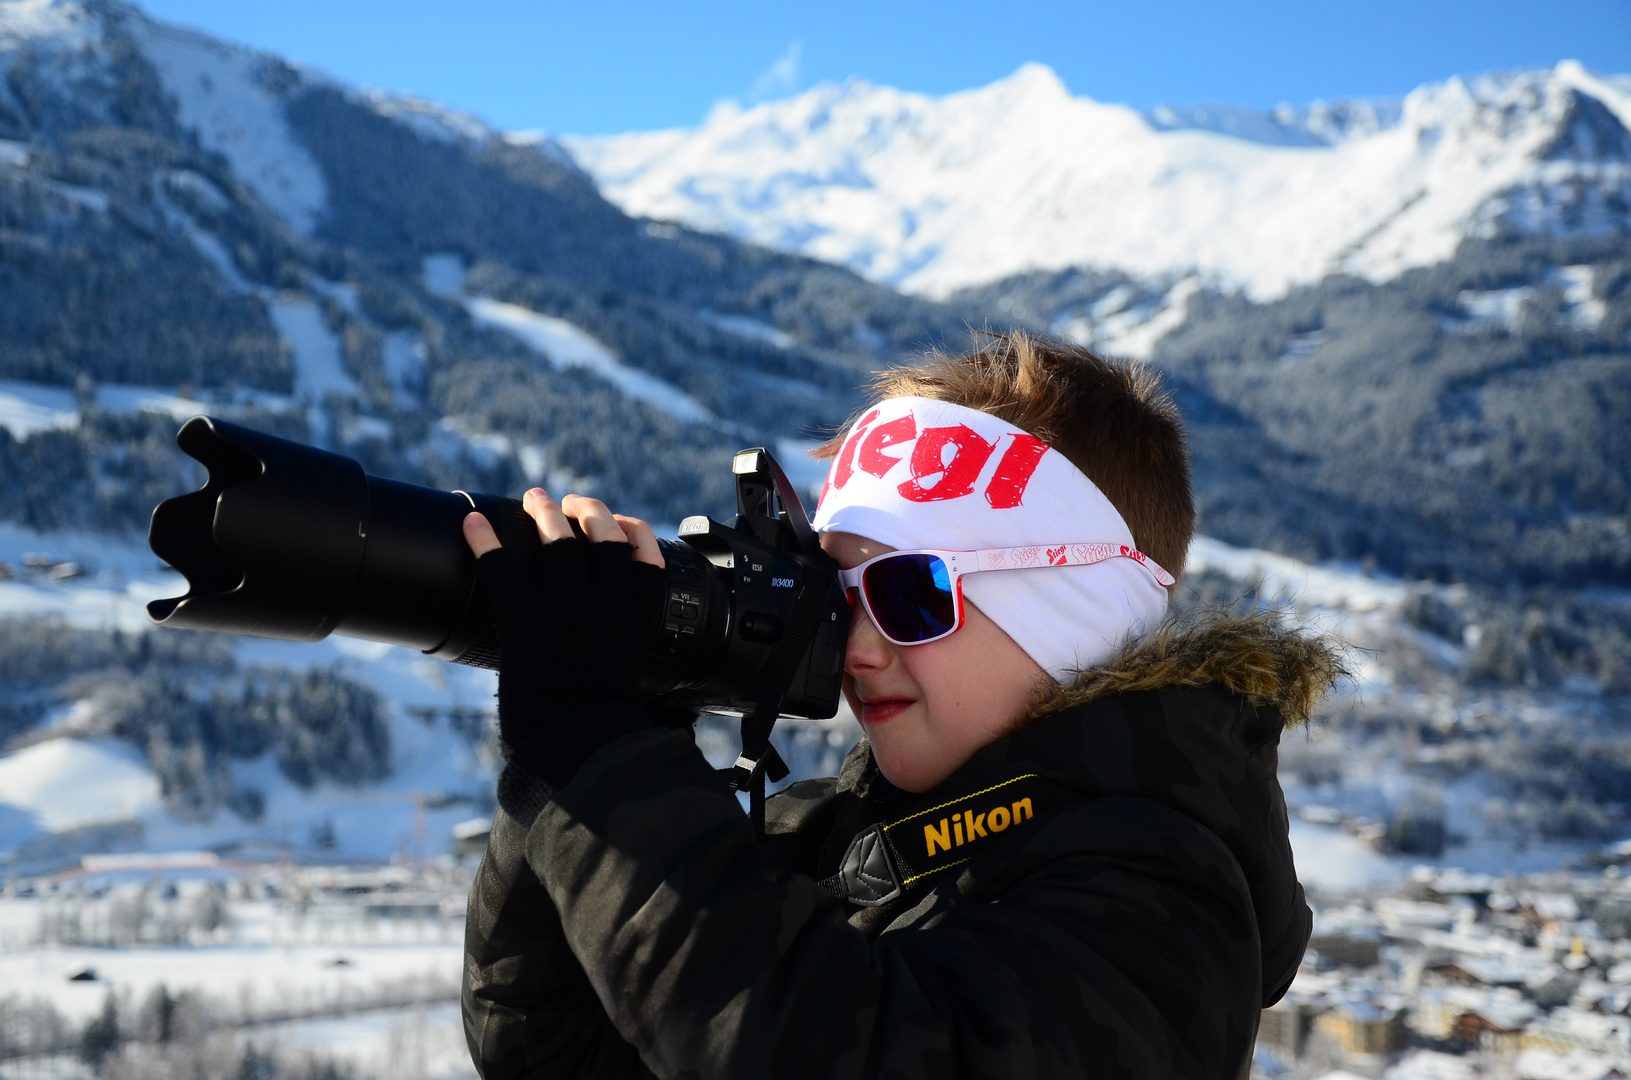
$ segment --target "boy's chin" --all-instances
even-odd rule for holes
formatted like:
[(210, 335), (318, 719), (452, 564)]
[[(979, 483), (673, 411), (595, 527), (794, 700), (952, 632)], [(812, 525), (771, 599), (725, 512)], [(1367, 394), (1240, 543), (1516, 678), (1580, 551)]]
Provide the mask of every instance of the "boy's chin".
[(891, 732), (884, 730), (876, 733), (869, 732), (874, 759), (884, 777), (896, 788), (911, 793), (920, 793), (932, 787), (952, 771), (939, 768), (920, 753), (914, 753), (909, 746), (900, 745), (906, 740), (891, 737)]

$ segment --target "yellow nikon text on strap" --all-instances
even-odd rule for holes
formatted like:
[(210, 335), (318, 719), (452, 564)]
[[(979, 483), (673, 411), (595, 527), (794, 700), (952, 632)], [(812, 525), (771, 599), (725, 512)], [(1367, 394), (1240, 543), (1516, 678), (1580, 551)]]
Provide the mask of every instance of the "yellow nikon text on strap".
[(938, 850), (947, 850), (990, 834), (1005, 831), (1008, 827), (1034, 816), (1031, 797), (1025, 797), (1014, 802), (1011, 808), (999, 805), (982, 814), (971, 810), (958, 812), (949, 818), (942, 817), (936, 825), (924, 825), (925, 857), (932, 858)]
[(934, 874), (968, 862), (982, 847), (972, 847), (1029, 822), (1048, 807), (1048, 792), (1057, 788), (1034, 773), (1025, 773), (890, 822), (868, 827), (855, 837), (841, 861), (839, 872), (819, 884), (861, 906), (876, 906), (897, 899), (907, 887)]
[[(967, 861), (967, 856), (949, 861), (939, 857), (977, 841), (1002, 832), (1035, 816), (1036, 807), (1032, 794), (1023, 794), (1024, 782), (1038, 779), (1037, 774), (1028, 773), (884, 825), (882, 830), (891, 848), (915, 872), (903, 881), (903, 886), (927, 875)], [(912, 841), (911, 833), (921, 831), (921, 847)]]

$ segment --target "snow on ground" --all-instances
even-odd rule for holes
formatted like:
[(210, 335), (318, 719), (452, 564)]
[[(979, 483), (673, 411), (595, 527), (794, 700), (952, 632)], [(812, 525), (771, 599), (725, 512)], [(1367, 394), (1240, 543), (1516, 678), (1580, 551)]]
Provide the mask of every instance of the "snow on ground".
[(702, 316), (704, 320), (719, 328), (742, 337), (767, 343), (782, 349), (792, 349), (796, 344), (795, 339), (785, 332), (766, 322), (746, 316), (734, 315), (722, 315), (703, 311)]
[(140, 49), (158, 71), (167, 91), (176, 98), (180, 124), (195, 131), (203, 147), (226, 156), (235, 175), (296, 230), (308, 235), (314, 231), (326, 204), (326, 185), (320, 167), (288, 128), (280, 99), (269, 90), (268, 69), (274, 61), (240, 47), (228, 45), (195, 31), (142, 19), (132, 27)]
[(1607, 312), (1606, 302), (1595, 297), (1595, 267), (1588, 265), (1560, 267), (1553, 274), (1554, 282), (1560, 286), (1567, 309), (1562, 315), (1564, 321), (1575, 328), (1585, 331), (1595, 330), (1601, 323)]
[(23, 439), (41, 431), (55, 429), (70, 429), (78, 425), (78, 416), (74, 395), (71, 388), (10, 380), (0, 380), (0, 425), (9, 429), (15, 438)]
[(1383, 854), (1350, 833), (1338, 827), (1307, 822), (1294, 816), (1290, 823), (1290, 836), (1299, 880), (1307, 887), (1341, 890), (1402, 880), (1422, 866), (1501, 876), (1548, 872), (1574, 863), (1594, 845), (1541, 842), (1518, 846), (1505, 839), (1483, 838), (1446, 848), (1439, 857)]
[[(1625, 1075), (1623, 1061), (1600, 1053), (1577, 1048), (1562, 1054), (1533, 1046), (1518, 1053), (1512, 1067), (1512, 1074), (1522, 1080), (1614, 1080)], [(1461, 1080), (1460, 1077), (1445, 1074), (1444, 1080)], [(1397, 1078), (1397, 1080), (1417, 1080), (1412, 1076)], [(1384, 1080), (1396, 1080), (1391, 1073)], [(1437, 1075), (1430, 1080), (1441, 1080)]]
[(716, 419), (702, 404), (679, 388), (644, 371), (623, 365), (614, 352), (603, 343), (567, 320), (538, 313), (522, 306), (485, 297), (462, 294), (468, 270), (461, 255), (440, 252), (422, 258), (422, 276), (425, 287), (434, 294), (462, 301), (475, 323), (509, 334), (556, 368), (583, 368), (612, 383), (626, 396), (649, 403), (681, 420), (711, 423)]
[(13, 523), (0, 523), (0, 563), (11, 569), (32, 563), (56, 567), (71, 563), (82, 575), (72, 578), (44, 573), (0, 579), (0, 616), (58, 616), (75, 627), (140, 632), (152, 629), (144, 609), (148, 600), (180, 594), (186, 590), (185, 578), (164, 566), (147, 548), (98, 534), (65, 532), (43, 535)]
[[(1295, 767), (1281, 769), (1281, 780), (1293, 816), (1290, 835), (1300, 879), (1312, 887), (1348, 888), (1399, 880), (1420, 864), (1499, 875), (1547, 871), (1573, 863), (1595, 846), (1589, 843), (1523, 840), (1507, 834), (1498, 813), (1491, 818), (1491, 804), (1498, 801), (1485, 776), (1475, 774), (1445, 783), (1423, 782), (1402, 769), (1399, 761), (1374, 747), (1333, 745), (1326, 730), (1288, 734), (1282, 744), (1282, 762), (1311, 742), (1348, 759), (1341, 784), (1306, 787)], [(1300, 624), (1354, 645), (1346, 657), (1355, 677), (1337, 689), (1337, 700), (1399, 693), (1395, 701), (1454, 717), (1484, 706), (1450, 699), (1414, 700), (1419, 691), (1395, 688), (1386, 651), (1399, 635), (1425, 637), (1400, 619), (1411, 593), (1428, 588), (1453, 595), (1455, 588), (1402, 581), (1338, 565), (1316, 566), (1272, 552), (1234, 547), (1200, 535), (1192, 543), (1186, 568), (1191, 571), (1214, 569), (1242, 582), (1260, 582), (1259, 602), (1289, 608)], [(1443, 808), (1445, 828), (1458, 839), (1436, 857), (1383, 854), (1358, 833), (1380, 831), (1394, 809), (1424, 797)], [(1522, 705), (1536, 719), (1573, 709), (1571, 702), (1533, 699)], [(1424, 652), (1433, 644), (1453, 652), (1459, 647), (1442, 642), (1426, 642)]]
[(59, 195), (80, 206), (98, 213), (108, 213), (110, 201), (106, 193), (98, 189), (64, 183), (59, 181), (47, 181), (47, 186)]
[(211, 406), (202, 401), (177, 395), (160, 388), (112, 384), (106, 384), (97, 387), (96, 398), (99, 407), (116, 414), (155, 413), (169, 415), (172, 419), (183, 421), (208, 410)]
[[(25, 986), (76, 1022), (84, 1022), (99, 1012), (110, 989), (129, 990), (136, 1001), (162, 983), (174, 994), (190, 988), (234, 1005), (247, 1020), (277, 1009), (285, 1015), (293, 1010), (376, 1000), (394, 985), (405, 988), (416, 982), (428, 992), (456, 995), (463, 950), (460, 933), (448, 933), (449, 940), (419, 945), (239, 945), (110, 949), (100, 948), (50, 947), (0, 952), (0, 987)], [(89, 968), (96, 974), (96, 981), (70, 981), (70, 976)]]
[(182, 233), (205, 260), (217, 271), (228, 290), (238, 293), (253, 293), (257, 288), (243, 276), (234, 260), (220, 239), (204, 228), (189, 214), (176, 206), (165, 197), (161, 188), (155, 184), (155, 202), (172, 228)]
[(162, 807), (159, 784), (141, 752), (124, 741), (59, 738), (37, 743), (0, 758), (0, 798), (7, 807), (30, 814), (41, 829), (54, 832), (112, 821), (122, 821), (154, 812)]
[(22, 42), (54, 39), (63, 46), (84, 48), (96, 41), (98, 27), (81, 8), (51, 0), (9, 0), (4, 20), (0, 22), (0, 48), (10, 48)]
[(427, 141), (446, 143), (467, 142), (483, 144), (493, 137), (493, 131), (477, 117), (422, 98), (372, 87), (360, 90), (360, 97), (379, 114), (402, 124)]
[(1179, 280), (1153, 307), (1135, 307), (1108, 311), (1095, 320), (1080, 318), (1070, 320), (1061, 330), (1066, 337), (1093, 348), (1103, 355), (1149, 359), (1158, 340), (1187, 320), (1189, 300), (1203, 287), (1200, 279), (1192, 276)]
[(271, 1025), (247, 1035), (246, 1040), (259, 1045), (268, 1039), (281, 1049), (310, 1049), (352, 1065), (361, 1076), (413, 1077), (425, 1080), (474, 1080), (476, 1074), (464, 1036), (462, 1014), (458, 1004), (446, 1004), (369, 1012), (343, 1017)]
[(400, 398), (407, 404), (417, 403), (422, 387), (426, 347), (422, 334), (417, 331), (395, 330), (385, 334), (382, 350), (382, 363), (387, 377)]
[(1191, 128), (1163, 129), (1132, 109), (1073, 96), (1050, 69), (1033, 63), (986, 87), (936, 98), (852, 81), (746, 109), (722, 104), (696, 129), (562, 140), (610, 198), (630, 213), (720, 231), (848, 266), (877, 280), (931, 296), (1028, 270), (1092, 264), (1154, 279), (1190, 273), (1267, 298), (1340, 269), (1379, 280), (1448, 258), (1462, 237), (1487, 232), (1504, 213), (1537, 232), (1578, 227), (1557, 215), (1577, 214), (1581, 229), (1609, 231), (1631, 181), (1631, 164), (1567, 146), (1580, 94), (1594, 98), (1624, 123), (1631, 122), (1631, 92), (1566, 61), (1553, 69), (1424, 85), (1407, 97), (1397, 121), (1349, 133), (1331, 145), (1275, 145)]
[(647, 402), (679, 419), (694, 422), (713, 422), (713, 416), (702, 404), (679, 388), (643, 371), (623, 365), (611, 350), (587, 333), (568, 321), (534, 312), (524, 307), (483, 297), (469, 297), (464, 303), (477, 324), (501, 330), (511, 335), (558, 368), (584, 368), (609, 381), (628, 397)]
[(313, 300), (291, 294), (268, 300), (268, 313), (277, 331), (293, 348), (296, 372), (296, 395), (318, 404), (330, 393), (354, 397), (360, 392), (357, 384), (345, 371), (341, 358), (341, 345), (338, 337), (328, 326), (321, 309)]
[(1416, 1050), (1384, 1073), (1384, 1080), (1477, 1080), (1478, 1073), (1473, 1064), (1464, 1057), (1430, 1050)]
[(1268, 603), (1285, 602), (1302, 609), (1311, 607), (1336, 609), (1360, 613), (1376, 611), (1395, 612), (1401, 610), (1410, 593), (1407, 583), (1334, 567), (1319, 567), (1285, 555), (1258, 549), (1237, 548), (1205, 536), (1195, 536), (1185, 564), (1188, 571), (1215, 570), (1239, 581), (1260, 581), (1259, 594)]
[[(309, 849), (319, 831), (332, 830), (335, 854), (364, 860), (446, 852), (452, 826), (485, 806), (496, 776), (496, 761), (484, 760), (467, 737), (442, 724), (429, 725), (407, 710), (490, 712), (496, 687), (495, 673), (427, 658), (414, 650), (335, 636), (312, 644), (253, 638), (238, 638), (235, 649), (241, 666), (264, 664), (294, 669), (334, 664), (380, 693), (385, 702), (392, 751), (390, 776), (364, 787), (352, 788), (325, 782), (305, 790), (284, 777), (270, 757), (230, 765), (236, 787), (258, 789), (265, 798), (264, 816), (258, 822), (247, 822), (226, 810), (203, 822), (186, 822), (158, 811), (143, 818), (147, 847), (152, 850), (205, 848), (254, 841)], [(437, 803), (451, 795), (456, 801), (421, 809), (423, 802)]]
[[(472, 802), (456, 802), (420, 813), (419, 802), (452, 794), (480, 799), (491, 790), (495, 763), (481, 760), (468, 739), (442, 723), (428, 725), (406, 709), (485, 711), (492, 707), (495, 679), (491, 672), (430, 659), (412, 650), (338, 637), (310, 644), (244, 637), (233, 640), (240, 666), (263, 664), (295, 669), (334, 664), (378, 691), (385, 700), (393, 754), (391, 777), (359, 790), (322, 783), (307, 791), (285, 779), (270, 759), (232, 763), (235, 782), (261, 790), (267, 802), (264, 818), (251, 824), (224, 810), (203, 823), (172, 819), (158, 803), (128, 794), (156, 782), (139, 756), (124, 757), (116, 745), (55, 739), (0, 757), (0, 852), (9, 851), (41, 830), (59, 830), (77, 802), (82, 809), (73, 825), (135, 817), (143, 823), (147, 846), (152, 850), (187, 849), (253, 840), (309, 848), (318, 829), (332, 827), (338, 853), (372, 860), (420, 850), (443, 852), (452, 824), (471, 816)], [(56, 616), (80, 628), (162, 633), (145, 616), (147, 601), (186, 592), (185, 579), (161, 565), (146, 547), (88, 534), (40, 535), (14, 524), (0, 524), (0, 564), (75, 562), (85, 576), (58, 580), (41, 571), (0, 581), (0, 616)], [(129, 807), (116, 813), (83, 793), (101, 788), (124, 793)]]
[[(113, 414), (159, 413), (181, 421), (198, 414), (229, 415), (245, 407), (282, 411), (297, 406), (293, 400), (284, 396), (261, 391), (205, 392), (196, 397), (184, 397), (166, 388), (120, 384), (100, 384), (95, 389), (96, 406)], [(9, 429), (15, 438), (22, 439), (42, 430), (74, 428), (80, 421), (78, 400), (73, 389), (59, 385), (12, 380), (0, 380), (0, 426)]]
[[(306, 851), (318, 847), (320, 835), (332, 837), (334, 856), (366, 861), (447, 852), (453, 825), (470, 818), (490, 792), (497, 774), (493, 762), (483, 762), (465, 740), (441, 726), (434, 729), (394, 709), (388, 721), (392, 742), (392, 774), (383, 780), (357, 788), (323, 782), (305, 790), (284, 777), (270, 757), (230, 765), (237, 789), (254, 788), (265, 796), (262, 819), (251, 823), (224, 809), (202, 823), (177, 819), (156, 807), (141, 817), (148, 850), (187, 850), (257, 843)], [(421, 800), (433, 803), (450, 795), (464, 800), (420, 811)], [(404, 688), (367, 680), (388, 697)]]
[(1294, 819), (1290, 822), (1290, 836), (1299, 880), (1309, 887), (1343, 889), (1398, 880), (1407, 874), (1410, 864), (1383, 856), (1357, 838), (1335, 828), (1315, 825)]
[(1525, 303), (1536, 293), (1530, 285), (1505, 289), (1476, 291), (1466, 290), (1458, 294), (1457, 303), (1465, 314), (1465, 319), (1452, 320), (1451, 330), (1463, 331), (1491, 327), (1506, 329), (1515, 328)]

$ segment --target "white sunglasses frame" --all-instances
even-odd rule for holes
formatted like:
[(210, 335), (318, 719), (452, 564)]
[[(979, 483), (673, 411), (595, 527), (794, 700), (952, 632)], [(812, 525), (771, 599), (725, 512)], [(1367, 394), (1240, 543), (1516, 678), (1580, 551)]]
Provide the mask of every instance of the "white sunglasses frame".
[[(971, 573), (1018, 569), (1091, 565), (1115, 558), (1128, 558), (1145, 567), (1159, 585), (1169, 588), (1175, 584), (1173, 576), (1143, 553), (1130, 546), (1103, 542), (1089, 542), (1054, 545), (1030, 545), (957, 551), (941, 549), (907, 549), (885, 552), (838, 574), (844, 591), (855, 589), (869, 618), (884, 638), (897, 646), (908, 647), (944, 640), (961, 628), (965, 620), (961, 579)], [(877, 562), (909, 555), (931, 555), (940, 558), (950, 571), (955, 613), (955, 622), (945, 633), (918, 641), (901, 641), (886, 633), (874, 612), (863, 583), (865, 570)]]

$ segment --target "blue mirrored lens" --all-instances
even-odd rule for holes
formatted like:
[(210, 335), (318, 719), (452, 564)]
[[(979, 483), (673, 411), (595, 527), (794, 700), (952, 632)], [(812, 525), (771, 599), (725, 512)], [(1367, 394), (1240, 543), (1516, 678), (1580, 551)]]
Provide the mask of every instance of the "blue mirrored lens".
[(923, 554), (907, 554), (878, 560), (863, 572), (863, 586), (870, 609), (882, 633), (896, 641), (910, 644), (925, 642), (949, 633), (956, 625), (956, 607), (949, 568), (938, 556)]

